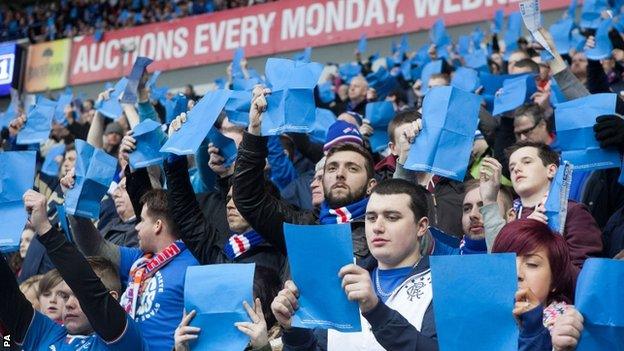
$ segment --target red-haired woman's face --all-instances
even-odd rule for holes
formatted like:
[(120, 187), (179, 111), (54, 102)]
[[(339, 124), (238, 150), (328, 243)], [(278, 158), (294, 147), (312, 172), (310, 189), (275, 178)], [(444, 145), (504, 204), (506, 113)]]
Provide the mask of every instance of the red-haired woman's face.
[(545, 304), (548, 296), (551, 290), (552, 282), (552, 274), (547, 250), (543, 247), (538, 250), (526, 255), (517, 256), (516, 260), (517, 266), (518, 281), (519, 289), (526, 288), (530, 288), (532, 291), (542, 304)]

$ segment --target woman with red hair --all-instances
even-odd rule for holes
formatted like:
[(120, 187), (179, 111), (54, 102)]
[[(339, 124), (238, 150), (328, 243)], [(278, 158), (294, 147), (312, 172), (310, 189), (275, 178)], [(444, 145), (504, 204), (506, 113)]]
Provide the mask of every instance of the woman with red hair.
[[(582, 316), (569, 304), (573, 302), (575, 276), (567, 245), (562, 236), (551, 231), (547, 224), (532, 219), (522, 219), (511, 222), (503, 227), (496, 239), (492, 249), (493, 253), (515, 252), (517, 256), (518, 291), (516, 293), (513, 313), (520, 325), (519, 350), (552, 350), (555, 338), (551, 339), (550, 331), (559, 317), (565, 314), (564, 322), (571, 316), (576, 322), (580, 316), (580, 323), (569, 323), (571, 328), (557, 328), (558, 334), (563, 329), (573, 339), (577, 340), (580, 335), (579, 325), (582, 330)], [(563, 346), (567, 347), (572, 346), (569, 342), (564, 345), (554, 345), (556, 350)]]

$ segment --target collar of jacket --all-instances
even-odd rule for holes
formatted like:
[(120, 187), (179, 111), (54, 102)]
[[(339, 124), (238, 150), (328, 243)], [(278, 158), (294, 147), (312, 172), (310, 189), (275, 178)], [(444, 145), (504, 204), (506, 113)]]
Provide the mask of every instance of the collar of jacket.
[[(356, 264), (370, 272), (372, 272), (378, 265), (378, 261), (370, 254), (366, 259), (357, 260)], [(410, 275), (418, 274), (427, 270), (430, 268), (429, 255), (425, 255), (427, 256), (422, 256), (422, 258), (418, 264), (414, 267), (410, 273)]]

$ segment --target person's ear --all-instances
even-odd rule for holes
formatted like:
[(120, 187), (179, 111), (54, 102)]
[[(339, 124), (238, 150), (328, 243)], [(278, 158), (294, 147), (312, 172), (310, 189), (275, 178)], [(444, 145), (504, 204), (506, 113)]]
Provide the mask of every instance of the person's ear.
[(369, 197), (371, 194), (373, 189), (377, 184), (377, 183), (376, 179), (372, 178), (370, 179), (369, 179), (366, 193)]
[(388, 142), (388, 147), (392, 155), (397, 156), (398, 154), (396, 147), (397, 145), (391, 141)]
[(554, 164), (549, 164), (547, 167), (547, 176), (549, 180), (555, 179), (554, 178), (557, 172), (558, 166)]
[(118, 292), (114, 291), (111, 291), (109, 292), (112, 297), (116, 300), (120, 299), (119, 298), (119, 296)]
[(511, 208), (507, 210), (506, 214), (506, 218), (505, 219), (506, 223), (508, 223), (516, 219), (516, 211), (512, 206)]
[(427, 218), (426, 216), (419, 219), (416, 225), (417, 229), (417, 234), (418, 238), (421, 238), (427, 233), (429, 226), (428, 216)]
[(154, 226), (154, 231), (156, 235), (160, 234), (163, 228), (164, 223), (163, 223), (162, 219), (159, 219), (155, 221)]

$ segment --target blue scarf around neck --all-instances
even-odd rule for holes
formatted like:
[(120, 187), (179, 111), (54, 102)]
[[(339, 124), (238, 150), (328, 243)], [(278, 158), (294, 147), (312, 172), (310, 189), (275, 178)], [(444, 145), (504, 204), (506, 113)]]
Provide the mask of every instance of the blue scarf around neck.
[(325, 201), (321, 204), (320, 215), (320, 220), (321, 224), (331, 224), (348, 223), (355, 219), (360, 219), (364, 217), (369, 198), (368, 196), (362, 199), (346, 206), (334, 209), (329, 208), (327, 201)]
[(229, 239), (224, 248), (225, 253), (229, 260), (233, 260), (238, 257), (247, 252), (253, 248), (265, 242), (262, 236), (255, 231), (251, 230), (242, 234), (233, 234)]

